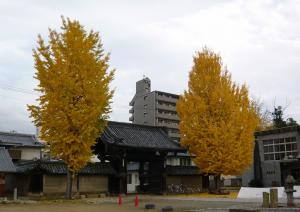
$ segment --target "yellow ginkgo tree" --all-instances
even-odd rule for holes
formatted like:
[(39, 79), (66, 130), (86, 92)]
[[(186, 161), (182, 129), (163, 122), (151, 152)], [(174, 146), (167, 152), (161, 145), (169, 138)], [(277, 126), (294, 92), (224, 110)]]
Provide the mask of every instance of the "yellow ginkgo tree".
[(33, 54), (36, 72), (35, 77), (38, 81), (38, 86), (36, 90), (40, 92), (37, 105), (33, 105), (27, 106), (35, 125), (41, 129), (41, 139), (45, 141), (49, 144), (51, 154), (56, 158), (62, 159), (67, 165), (68, 169), (68, 178), (66, 192), (66, 197), (71, 199), (72, 185), (72, 177), (82, 169), (90, 160), (92, 153), (91, 147), (95, 144), (96, 139), (104, 129), (108, 115), (111, 109), (110, 105), (114, 91), (110, 90), (109, 85), (113, 78), (114, 70), (109, 70), (109, 55), (104, 52), (100, 37), (98, 32), (91, 31), (86, 32), (80, 22), (62, 18), (62, 23), (61, 32), (49, 29), (49, 40), (47, 45), (41, 36), (38, 36), (37, 48), (33, 50)]
[(177, 110), (180, 120), (181, 145), (187, 148), (190, 154), (195, 155), (193, 161), (204, 173), (215, 176), (216, 182), (216, 189), (219, 190), (220, 175), (239, 175), (250, 166), (252, 162), (254, 143), (254, 132), (259, 123), (259, 117), (254, 106), (248, 95), (248, 88), (244, 85), (240, 86), (232, 81), (229, 73), (226, 67), (223, 67), (221, 57), (217, 54), (206, 48), (202, 51), (197, 53), (194, 57), (194, 64), (189, 75), (188, 90), (181, 95), (177, 105)]

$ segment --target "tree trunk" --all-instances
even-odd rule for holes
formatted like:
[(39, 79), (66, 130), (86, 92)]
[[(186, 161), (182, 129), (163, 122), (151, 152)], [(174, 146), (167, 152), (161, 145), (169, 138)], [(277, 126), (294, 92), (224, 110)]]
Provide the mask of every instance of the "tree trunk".
[(72, 199), (72, 189), (73, 175), (68, 168), (67, 173), (67, 179), (66, 194), (66, 199)]
[(220, 175), (216, 175), (214, 176), (215, 184), (215, 191), (218, 193), (220, 193), (221, 189), (220, 191), (221, 183)]

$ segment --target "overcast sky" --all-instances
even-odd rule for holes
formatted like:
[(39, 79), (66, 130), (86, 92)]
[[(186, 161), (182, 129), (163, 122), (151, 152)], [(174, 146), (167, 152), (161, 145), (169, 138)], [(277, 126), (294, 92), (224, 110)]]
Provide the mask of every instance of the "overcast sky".
[(112, 87), (116, 89), (111, 120), (120, 121), (128, 121), (129, 115), (129, 108), (128, 104), (135, 92), (135, 82), (145, 75), (151, 79), (152, 85), (152, 90), (160, 90), (180, 94), (187, 88), (188, 73), (191, 69), (193, 55), (204, 46), (208, 47), (221, 54), (224, 63), (232, 74), (233, 80), (239, 83), (246, 83), (249, 87), (251, 95), (262, 100), (271, 111), (274, 104), (288, 106), (285, 112), (285, 118), (293, 117), (300, 123), (300, 94), (298, 88), (300, 81), (300, 6), (299, 1), (260, 0), (242, 1), (235, 0), (231, 1), (193, 0), (178, 1), (174, 0), (135, 0), (103, 1), (97, 0), (77, 1), (73, 0), (29, 1), (0, 0), (0, 131), (7, 131), (15, 130), (19, 132), (34, 133), (35, 129), (29, 118), (29, 114), (26, 109), (26, 104), (32, 104), (36, 97), (32, 91), (37, 82), (32, 78), (35, 71), (33, 67), (32, 48), (36, 47), (36, 38), (39, 33), (46, 39), (48, 35), (48, 28), (59, 30), (61, 23), (60, 15), (78, 20), (84, 25), (87, 30), (93, 29), (100, 32), (105, 50), (111, 53), (111, 67), (116, 68), (116, 72)]

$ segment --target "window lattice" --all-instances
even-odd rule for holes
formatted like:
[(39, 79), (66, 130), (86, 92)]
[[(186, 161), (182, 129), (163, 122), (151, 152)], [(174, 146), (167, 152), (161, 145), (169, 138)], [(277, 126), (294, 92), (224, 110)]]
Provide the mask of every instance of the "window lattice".
[(263, 142), (264, 160), (275, 160), (294, 159), (297, 155), (297, 148), (296, 137), (286, 137), (288, 138), (271, 139), (267, 140), (263, 140)]

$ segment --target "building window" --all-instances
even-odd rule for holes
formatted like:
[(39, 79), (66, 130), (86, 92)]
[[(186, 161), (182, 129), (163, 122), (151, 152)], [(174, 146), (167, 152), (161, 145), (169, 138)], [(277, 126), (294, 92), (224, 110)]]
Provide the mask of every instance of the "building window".
[(180, 158), (180, 165), (183, 166), (191, 166), (191, 159), (189, 158)]
[(159, 101), (161, 100), (157, 101), (157, 105), (167, 106), (170, 107), (170, 105), (172, 109), (175, 109), (176, 105), (176, 103), (167, 102), (165, 101)]
[(297, 155), (297, 148), (296, 137), (289, 137), (287, 138), (271, 139), (267, 140), (263, 140), (263, 142), (264, 160), (275, 160), (294, 159)]

